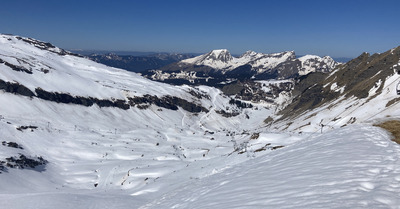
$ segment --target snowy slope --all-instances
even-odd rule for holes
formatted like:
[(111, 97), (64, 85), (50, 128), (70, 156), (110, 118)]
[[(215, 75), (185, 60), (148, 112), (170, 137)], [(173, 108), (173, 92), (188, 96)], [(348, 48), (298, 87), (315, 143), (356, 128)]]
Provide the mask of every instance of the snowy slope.
[[(65, 208), (79, 208), (102, 207), (109, 208), (109, 204), (115, 204), (114, 197), (119, 200), (127, 199), (121, 205), (138, 206), (195, 178), (209, 175), (229, 164), (233, 165), (248, 159), (248, 155), (238, 155), (252, 135), (255, 129), (261, 126), (265, 117), (274, 111), (256, 103), (252, 108), (241, 108), (228, 102), (232, 99), (222, 95), (221, 91), (214, 88), (201, 86), (196, 88), (185, 86), (178, 87), (151, 81), (130, 72), (108, 67), (74, 55), (65, 53), (60, 54), (61, 49), (54, 47), (47, 49), (36, 47), (45, 43), (34, 40), (25, 41), (17, 36), (0, 35), (0, 81), (0, 143), (0, 170), (0, 198), (9, 204), (7, 208), (24, 208), (28, 207), (49, 208), (64, 203)], [(130, 106), (126, 109), (96, 105), (88, 106), (74, 103), (45, 100), (37, 96), (37, 88), (75, 97), (102, 99), (109, 101), (126, 101), (132, 97), (142, 101), (145, 95), (161, 97), (172, 96), (205, 107), (207, 111), (191, 112), (184, 109), (184, 104), (175, 110), (163, 104), (169, 100), (157, 100), (153, 103)], [(23, 156), (36, 160), (43, 158), (48, 164), (35, 167), (12, 167), (6, 166), (10, 158), (18, 159)], [(263, 147), (265, 139), (253, 140), (253, 149)], [(226, 117), (221, 114), (222, 110), (228, 113), (235, 113), (235, 117)], [(219, 159), (234, 153), (234, 160)], [(21, 95), (28, 90), (33, 92), (33, 96)], [(286, 144), (274, 142), (274, 146)], [(7, 145), (19, 144), (17, 148)], [(14, 201), (23, 197), (24, 201)], [(28, 88), (16, 87), (17, 84)], [(111, 198), (103, 198), (104, 194)]]
[[(384, 53), (372, 55), (364, 54), (350, 62), (343, 65), (333, 72), (322, 78), (312, 79), (312, 75), (309, 77), (311, 82), (302, 87), (302, 93), (292, 100), (292, 104), (287, 107), (286, 118), (275, 122), (272, 126), (274, 130), (281, 130), (301, 132), (312, 132), (333, 129), (356, 123), (366, 123), (371, 124), (390, 119), (400, 119), (400, 100), (396, 90), (397, 86), (400, 82), (400, 74), (397, 72), (400, 65), (400, 48), (398, 47)], [(298, 86), (305, 85), (300, 82)], [(302, 112), (297, 112), (294, 110), (301, 110)]]
[[(132, 73), (102, 65), (72, 54), (46, 43), (35, 40), (0, 34), (0, 166), (0, 194), (1, 208), (169, 208), (173, 206), (187, 208), (233, 207), (256, 208), (273, 207), (277, 205), (290, 208), (300, 205), (314, 207), (339, 207), (344, 201), (350, 208), (363, 206), (396, 208), (398, 197), (399, 170), (398, 165), (399, 150), (380, 129), (364, 125), (341, 129), (337, 125), (335, 131), (318, 135), (318, 125), (304, 126), (300, 135), (296, 128), (304, 122), (320, 119), (301, 115), (286, 129), (293, 132), (280, 132), (287, 121), (268, 126), (263, 122), (267, 117), (278, 118), (279, 105), (290, 102), (290, 94), (275, 95), (280, 102), (275, 104), (253, 104), (247, 108), (215, 88), (203, 86), (196, 87), (168, 85), (151, 81)], [(22, 156), (35, 160), (45, 159), (46, 164), (34, 167), (10, 167), (5, 163)], [(57, 97), (95, 100), (96, 104), (86, 105), (66, 101)], [(54, 94), (50, 100), (38, 96), (38, 88)], [(103, 105), (104, 101), (114, 102), (121, 101), (130, 108)], [(273, 86), (266, 85), (282, 81), (259, 81), (268, 93)], [(191, 111), (190, 104), (203, 107), (202, 111)], [(400, 113), (393, 109), (388, 110), (392, 117), (398, 117)], [(170, 101), (178, 102), (177, 109), (171, 107)], [(379, 95), (373, 101), (380, 107), (379, 99)], [(132, 98), (139, 104), (127, 103)], [(246, 56), (260, 56), (250, 52)], [(342, 102), (358, 102), (351, 99)], [(391, 99), (383, 94), (386, 101)], [(330, 175), (337, 172), (343, 175)]]
[(388, 135), (379, 129), (366, 126), (352, 126), (338, 131), (334, 131), (318, 136), (314, 136), (304, 141), (293, 144), (268, 155), (263, 156), (226, 170), (221, 173), (199, 180), (167, 194), (141, 208), (399, 208), (400, 202), (400, 146), (388, 140)]
[[(31, 74), (11, 70), (7, 65), (1, 65), (3, 70), (0, 76), (1, 80), (9, 82), (17, 82), (23, 84), (33, 91), (38, 87), (49, 91), (64, 92), (68, 92), (74, 95), (85, 96), (92, 96), (98, 98), (110, 98), (111, 96), (117, 99), (123, 99), (129, 96), (142, 95), (149, 93), (160, 95), (169, 94), (171, 90), (181, 94), (182, 90), (176, 90), (172, 86), (160, 84), (154, 85), (155, 82), (144, 79), (136, 74), (130, 73), (123, 70), (107, 67), (103, 65), (77, 56), (65, 55), (60, 60), (60, 55), (51, 51), (35, 47), (31, 44), (18, 39), (14, 36), (0, 35), (0, 42), (1, 46), (0, 53), (0, 58), (6, 62), (13, 64), (32, 72)], [(58, 51), (62, 49), (54, 48)]]

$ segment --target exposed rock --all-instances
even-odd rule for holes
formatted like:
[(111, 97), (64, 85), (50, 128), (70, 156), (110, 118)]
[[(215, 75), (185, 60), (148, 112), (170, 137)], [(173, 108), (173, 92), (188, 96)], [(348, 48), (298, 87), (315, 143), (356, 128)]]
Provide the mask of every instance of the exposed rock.
[(1, 59), (0, 60), (0, 64), (4, 64), (9, 67), (13, 70), (15, 71), (24, 72), (30, 74), (32, 74), (32, 71), (24, 68), (25, 67), (17, 66), (15, 65), (7, 62)]
[(16, 94), (24, 96), (32, 97), (36, 95), (31, 91), (31, 90), (24, 86), (18, 83), (14, 83), (6, 82), (0, 79), (0, 90), (3, 90), (7, 92)]
[(23, 149), (23, 147), (19, 145), (19, 144), (15, 142), (11, 142), (3, 141), (2, 144), (4, 146), (15, 148), (19, 149)]
[(42, 158), (44, 157), (32, 157), (30, 158), (20, 153), (18, 157), (9, 157), (4, 159), (7, 161), (1, 161), (3, 165), (9, 168), (26, 169), (32, 169), (38, 171), (44, 171), (44, 165), (45, 165), (49, 162), (46, 160)]
[(161, 98), (159, 98), (156, 96), (149, 95), (145, 95), (141, 97), (137, 97), (129, 98), (129, 103), (131, 106), (147, 104), (149, 105), (153, 104), (159, 107), (163, 107), (164, 108), (173, 110), (177, 110), (179, 105), (183, 109), (189, 112), (197, 113), (200, 112), (208, 112), (208, 110), (207, 109), (203, 107), (174, 96), (165, 96)]

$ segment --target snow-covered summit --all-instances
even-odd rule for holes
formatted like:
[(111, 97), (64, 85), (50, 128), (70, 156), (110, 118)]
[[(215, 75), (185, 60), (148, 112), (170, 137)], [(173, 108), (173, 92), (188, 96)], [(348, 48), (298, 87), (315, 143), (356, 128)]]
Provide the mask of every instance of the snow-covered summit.
[(181, 61), (181, 62), (186, 63), (197, 65), (203, 65), (215, 67), (217, 69), (225, 69), (230, 67), (234, 57), (231, 56), (230, 52), (226, 49), (221, 49), (217, 50), (213, 50), (208, 53), (192, 58), (186, 59)]
[(328, 56), (320, 57), (316, 55), (306, 55), (299, 58), (298, 59), (301, 63), (301, 69), (299, 70), (299, 74), (301, 75), (305, 75), (311, 72), (316, 72), (314, 71), (323, 72), (329, 72), (336, 67), (339, 63), (335, 61), (330, 57)]
[[(291, 62), (297, 60), (296, 55), (294, 51), (288, 51), (277, 53), (268, 54), (260, 53), (251, 50), (247, 51), (238, 57), (232, 57), (228, 50), (224, 49), (218, 50), (213, 50), (208, 53), (192, 58), (180, 61), (183, 63), (197, 65), (204, 65), (212, 68), (217, 70), (228, 71), (244, 65), (251, 65), (252, 69), (260, 73), (270, 70), (285, 62)], [(335, 67), (337, 63), (333, 59), (328, 56), (322, 58), (318, 56), (312, 55), (307, 55), (303, 57), (298, 59), (301, 63), (301, 69), (298, 70), (301, 75), (311, 72), (318, 71), (330, 72)]]

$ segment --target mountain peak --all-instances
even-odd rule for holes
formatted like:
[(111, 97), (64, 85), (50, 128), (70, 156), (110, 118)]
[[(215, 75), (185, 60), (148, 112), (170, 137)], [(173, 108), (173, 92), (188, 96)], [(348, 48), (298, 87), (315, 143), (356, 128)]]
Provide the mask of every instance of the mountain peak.
[(216, 69), (225, 69), (230, 67), (231, 63), (234, 59), (230, 53), (227, 49), (216, 49), (218, 50), (213, 50), (205, 54), (196, 57), (183, 60), (181, 62), (189, 64), (198, 65), (202, 65), (211, 66)]
[(260, 54), (256, 52), (251, 50), (249, 50), (247, 51), (240, 56), (240, 58), (243, 57), (249, 57), (254, 56), (258, 54)]
[(322, 57), (315, 55), (306, 55), (299, 58), (298, 59), (301, 63), (301, 69), (299, 70), (299, 74), (301, 75), (305, 75), (311, 72), (329, 72), (336, 67), (337, 63), (338, 65), (339, 63), (333, 60), (330, 56), (326, 56)]
[(232, 60), (233, 58), (230, 53), (227, 49), (216, 49), (218, 50), (213, 50), (206, 54), (206, 56), (204, 58), (207, 60), (218, 60), (226, 63)]

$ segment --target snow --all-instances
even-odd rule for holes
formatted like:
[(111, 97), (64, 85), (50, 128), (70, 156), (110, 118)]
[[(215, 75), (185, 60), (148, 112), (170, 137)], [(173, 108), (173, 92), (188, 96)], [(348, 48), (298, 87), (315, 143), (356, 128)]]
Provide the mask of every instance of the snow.
[[(171, 95), (202, 105), (210, 112), (190, 113), (180, 108), (175, 111), (151, 105), (146, 109), (132, 107), (128, 110), (109, 107), (101, 108), (95, 105), (90, 107), (70, 104), (62, 104), (13, 94), (0, 91), (0, 141), (16, 142), (24, 148), (18, 149), (0, 145), (0, 160), (20, 154), (33, 157), (41, 156), (49, 162), (43, 169), (8, 169), (0, 174), (0, 194), (1, 208), (207, 208), (361, 208), (399, 208), (400, 181), (399, 146), (390, 141), (386, 131), (369, 125), (387, 116), (398, 118), (400, 113), (396, 106), (385, 108), (386, 102), (397, 97), (394, 90), (398, 80), (397, 75), (386, 79), (383, 93), (365, 104), (363, 100), (339, 98), (330, 109), (323, 107), (307, 113), (293, 120), (289, 127), (284, 120), (267, 127), (263, 120), (269, 116), (278, 118), (273, 107), (255, 103), (253, 108), (241, 109), (229, 103), (230, 97), (224, 96), (219, 89), (205, 86), (193, 87), (168, 85), (147, 80), (136, 74), (98, 64), (83, 58), (69, 55), (61, 56), (45, 50), (39, 49), (12, 36), (0, 35), (0, 59), (32, 70), (32, 74), (14, 71), (0, 63), (0, 79), (25, 85), (32, 90), (38, 87), (47, 90), (106, 99), (145, 95)], [(226, 118), (216, 112), (217, 110), (238, 111), (238, 116)], [(341, 117), (325, 129), (321, 135), (319, 125), (336, 117)], [(354, 116), (360, 124), (339, 128)], [(18, 131), (18, 126), (37, 125), (37, 129)], [(290, 101), (290, 95), (283, 94), (277, 99), (283, 103)], [(200, 99), (190, 95), (190, 90), (206, 96)], [(266, 84), (284, 82), (280, 81), (259, 81)], [(40, 68), (48, 69), (49, 73), (43, 73)], [(261, 56), (249, 51), (249, 56)], [(284, 133), (282, 127), (288, 128)]]
[[(354, 97), (347, 98), (343, 96), (341, 96), (333, 101), (305, 113), (301, 115), (288, 126), (283, 125), (288, 121), (279, 122), (274, 125), (273, 130), (282, 130), (285, 126), (285, 130), (303, 132), (312, 132), (321, 131), (321, 123), (325, 126), (324, 130), (332, 129), (336, 129), (346, 125), (354, 123), (373, 124), (383, 120), (396, 119), (400, 119), (400, 111), (398, 103), (390, 106), (385, 106), (391, 101), (398, 98), (396, 90), (397, 85), (400, 80), (400, 75), (394, 74), (386, 78), (381, 93), (376, 91), (384, 83), (381, 80), (375, 84), (377, 85), (369, 91), (369, 97), (362, 99), (358, 99)], [(337, 92), (343, 92), (346, 86), (339, 87), (336, 83), (332, 83), (330, 90)]]
[(314, 55), (306, 55), (299, 58), (298, 59), (301, 63), (301, 68), (299, 72), (299, 75), (305, 75), (311, 72), (320, 71), (324, 72), (328, 72), (335, 68), (339, 63), (335, 62), (331, 57), (327, 56), (321, 57)]
[(363, 207), (370, 208), (399, 208), (400, 202), (400, 146), (388, 140), (387, 134), (380, 129), (366, 126), (352, 126), (347, 128), (317, 136), (313, 136), (307, 139), (280, 149), (272, 153), (253, 159), (217, 174), (198, 180), (166, 194), (162, 197), (141, 208), (359, 208)]
[[(281, 63), (291, 59), (295, 59), (294, 51), (283, 52), (279, 53), (267, 54), (259, 53), (252, 51), (248, 51), (246, 52), (238, 58), (231, 56), (228, 50), (225, 49), (221, 50), (212, 50), (211, 52), (196, 57), (183, 60), (180, 62), (185, 63), (199, 65), (205, 65), (211, 67), (215, 69), (226, 71), (232, 70), (238, 67), (246, 64), (250, 64), (253, 68), (258, 69), (258, 72), (261, 73), (265, 71), (275, 67)], [(216, 59), (221, 57), (229, 57), (226, 60)]]
[[(232, 70), (240, 66), (247, 64), (251, 65), (258, 73), (262, 73), (268, 70), (272, 69), (276, 67), (280, 64), (287, 61), (295, 60), (296, 58), (294, 51), (289, 51), (278, 53), (267, 54), (254, 52), (255, 51), (247, 51), (238, 58), (231, 56), (228, 50), (224, 49), (220, 50), (212, 50), (211, 52), (192, 58), (187, 59), (180, 61), (183, 63), (198, 65), (205, 65), (219, 70), (226, 71)], [(299, 72), (300, 75), (304, 75), (311, 72), (320, 71), (328, 72), (333, 69), (334, 69), (337, 64), (331, 57), (327, 56), (321, 58), (321, 57), (314, 55), (306, 55), (297, 59), (301, 62), (301, 68)], [(222, 57), (228, 57), (228, 59), (216, 59)]]

